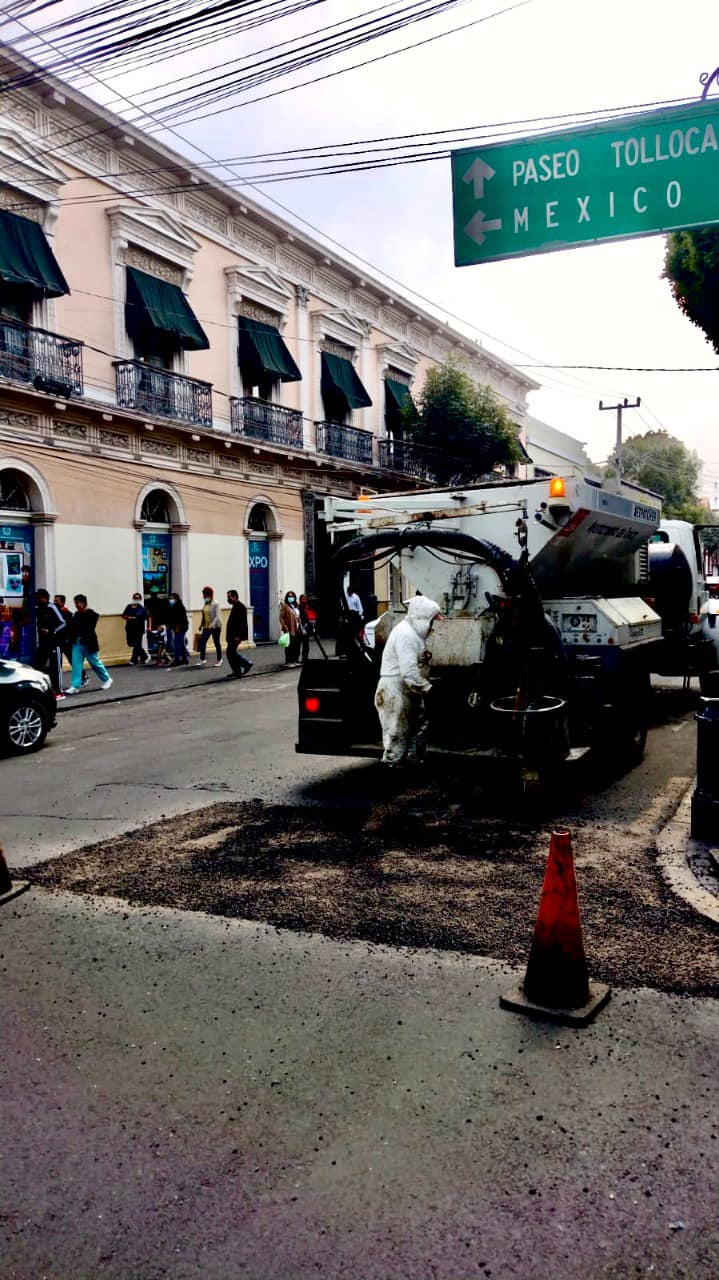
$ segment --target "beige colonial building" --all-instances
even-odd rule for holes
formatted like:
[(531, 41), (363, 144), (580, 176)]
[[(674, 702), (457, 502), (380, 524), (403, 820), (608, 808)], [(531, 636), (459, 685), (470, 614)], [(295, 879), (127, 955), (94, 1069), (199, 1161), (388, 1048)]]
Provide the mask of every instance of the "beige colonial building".
[(2, 49), (0, 113), (0, 596), (19, 609), (32, 584), (68, 595), (83, 591), (103, 617), (102, 648), (108, 658), (126, 656), (120, 614), (133, 591), (141, 590), (156, 612), (171, 589), (197, 610), (203, 585), (212, 584), (222, 601), (229, 586), (253, 607), (255, 637), (274, 638), (279, 593), (318, 590), (328, 555), (321, 514), (323, 496), (412, 487), (432, 480), (431, 458), (402, 440), (397, 416), (405, 398), (420, 391), (427, 367), (454, 354), (476, 381), (493, 386), (524, 433), (531, 379), (298, 230), (67, 86), (45, 75), (14, 82), (33, 65)]

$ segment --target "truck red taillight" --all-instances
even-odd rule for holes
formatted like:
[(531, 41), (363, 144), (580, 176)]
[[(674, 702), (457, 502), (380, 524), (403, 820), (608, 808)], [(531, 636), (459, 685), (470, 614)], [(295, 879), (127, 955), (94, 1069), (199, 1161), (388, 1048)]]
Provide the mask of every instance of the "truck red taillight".
[(314, 695), (307, 695), (304, 699), (304, 709), (309, 714), (316, 714), (320, 709), (320, 698)]

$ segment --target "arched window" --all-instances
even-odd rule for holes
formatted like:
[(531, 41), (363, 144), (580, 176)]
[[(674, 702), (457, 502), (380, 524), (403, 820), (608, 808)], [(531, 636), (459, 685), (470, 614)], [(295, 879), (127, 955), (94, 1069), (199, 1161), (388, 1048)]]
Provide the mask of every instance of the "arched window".
[(16, 511), (29, 512), (31, 507), (26, 478), (18, 471), (12, 468), (7, 468), (0, 471), (0, 509), (8, 511)]
[(258, 503), (251, 508), (248, 519), (248, 527), (251, 531), (261, 533), (267, 533), (271, 531), (273, 524), (272, 514), (268, 506), (264, 504)]
[(171, 521), (167, 494), (163, 490), (157, 489), (147, 494), (143, 501), (141, 509), (141, 518), (149, 523), (169, 525)]

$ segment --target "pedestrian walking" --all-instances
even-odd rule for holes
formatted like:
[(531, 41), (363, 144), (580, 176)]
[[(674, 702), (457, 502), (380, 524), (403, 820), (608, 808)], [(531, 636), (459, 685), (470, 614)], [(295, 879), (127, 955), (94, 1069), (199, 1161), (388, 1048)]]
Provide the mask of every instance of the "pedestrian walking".
[(351, 584), (346, 591), (345, 596), (349, 612), (349, 617), (350, 631), (352, 636), (359, 636), (363, 630), (364, 626), (364, 610), (362, 600)]
[(214, 591), (212, 587), (204, 586), (203, 593), (202, 620), (199, 644), (199, 654), (198, 665), (207, 665), (205, 656), (208, 640), (212, 638), (216, 653), (216, 666), (222, 665), (221, 632), (222, 623), (220, 605), (214, 598)]
[(130, 665), (143, 665), (149, 660), (143, 644), (148, 618), (148, 613), (144, 606), (142, 597), (139, 592), (136, 592), (122, 614), (125, 624), (126, 642), (131, 651)]
[(227, 620), (226, 629), (226, 653), (231, 670), (226, 679), (240, 678), (253, 667), (253, 663), (239, 652), (239, 646), (243, 641), (247, 641), (249, 634), (246, 606), (240, 601), (238, 592), (231, 588), (227, 593), (227, 602), (230, 607), (230, 613)]
[(67, 694), (76, 694), (81, 691), (84, 665), (85, 660), (98, 677), (104, 690), (109, 690), (113, 682), (99, 656), (99, 644), (96, 631), (99, 615), (88, 607), (87, 597), (83, 594), (74, 595), (75, 610), (70, 625), (70, 633), (72, 641), (72, 671), (71, 682)]
[(168, 600), (168, 627), (172, 637), (173, 659), (169, 668), (176, 668), (182, 665), (189, 665), (189, 657), (186, 640), (189, 623), (187, 611), (178, 593), (172, 592)]
[(289, 643), (285, 649), (285, 665), (297, 666), (299, 657), (301, 640), (300, 625), (300, 615), (295, 591), (288, 591), (280, 605), (279, 616), (281, 631), (289, 635)]
[[(53, 603), (61, 613), (66, 623), (66, 630), (60, 634), (60, 646), (62, 655), (70, 667), (72, 666), (72, 635), (71, 624), (73, 616), (72, 611), (67, 607), (65, 594), (56, 593), (53, 598)], [(82, 677), (82, 685), (86, 686), (88, 682), (88, 674), (83, 670)]]
[(62, 687), (62, 657), (61, 644), (63, 635), (67, 632), (67, 622), (56, 605), (50, 602), (49, 592), (43, 588), (38, 588), (35, 593), (37, 637), (37, 644), (33, 664), (35, 668), (48, 674), (57, 700), (65, 699)]
[(346, 599), (348, 607), (351, 611), (355, 612), (359, 615), (361, 620), (364, 620), (364, 611), (362, 601), (360, 597), (351, 584), (346, 591)]
[(310, 639), (315, 636), (316, 613), (311, 608), (306, 594), (300, 594), (298, 605), (300, 624), (300, 646), (301, 660), (303, 664), (308, 660)]

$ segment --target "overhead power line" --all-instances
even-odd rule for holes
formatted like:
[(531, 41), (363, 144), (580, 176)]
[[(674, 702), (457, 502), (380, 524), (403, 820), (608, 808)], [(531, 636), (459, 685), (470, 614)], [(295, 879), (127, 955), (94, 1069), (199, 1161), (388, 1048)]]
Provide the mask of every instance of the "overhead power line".
[[(334, 245), (349, 256), (401, 289), (407, 294), (464, 326), (471, 332), (498, 344), (511, 353), (532, 357), (525, 351), (479, 327), (476, 323), (454, 312), (405, 283), (356, 252), (275, 198), (264, 192), (255, 182), (247, 181), (248, 185), (297, 222), (308, 228), (328, 243)], [(174, 127), (166, 130), (203, 157), (203, 162), (209, 160), (211, 164), (224, 168), (235, 178), (245, 181), (228, 162), (220, 162), (201, 146), (189, 140)], [(579, 384), (581, 389), (577, 391), (576, 386), (559, 384), (553, 388), (561, 393), (583, 396), (588, 394), (584, 387), (590, 388), (593, 396), (596, 390), (583, 379), (570, 375), (574, 384)], [(93, 72), (92, 77), (101, 87), (107, 88), (105, 82)], [(91, 132), (91, 137), (115, 127), (111, 125)], [(123, 95), (123, 100), (137, 109), (137, 105), (129, 96)], [(51, 48), (55, 47), (48, 41), (44, 41)], [(144, 113), (152, 120), (151, 113)], [(63, 150), (61, 146), (53, 150)], [(45, 148), (43, 154), (49, 154)]]
[(698, 373), (719, 372), (719, 366), (675, 367), (659, 366), (630, 366), (575, 364), (525, 364), (516, 365), (523, 369), (536, 368), (546, 368), (566, 370), (625, 372), (660, 373)]

